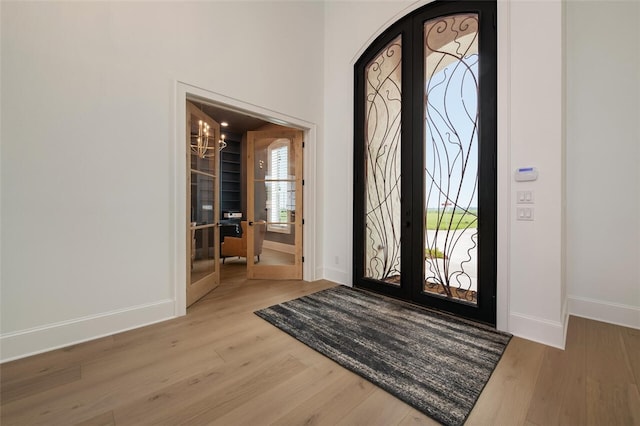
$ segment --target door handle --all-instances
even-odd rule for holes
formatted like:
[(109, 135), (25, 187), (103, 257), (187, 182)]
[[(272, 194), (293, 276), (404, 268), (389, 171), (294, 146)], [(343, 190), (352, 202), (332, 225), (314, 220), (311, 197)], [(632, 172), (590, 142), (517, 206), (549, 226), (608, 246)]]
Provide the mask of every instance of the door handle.
[(253, 226), (254, 222), (253, 221), (249, 221), (248, 224), (249, 226)]

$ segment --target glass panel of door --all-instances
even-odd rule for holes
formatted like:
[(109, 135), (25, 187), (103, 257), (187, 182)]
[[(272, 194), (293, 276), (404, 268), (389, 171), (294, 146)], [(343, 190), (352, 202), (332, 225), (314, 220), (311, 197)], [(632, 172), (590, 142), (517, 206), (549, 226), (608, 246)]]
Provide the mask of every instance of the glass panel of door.
[(401, 37), (397, 37), (386, 46), (365, 68), (365, 154), (365, 233), (363, 242), (365, 247), (365, 277), (395, 286), (400, 286), (401, 276), (401, 141), (400, 133), (401, 119), (401, 76), (402, 46)]
[(424, 175), (425, 189), (424, 221), (425, 225), (424, 246), (425, 265), (423, 291), (470, 303), (477, 304), (478, 140), (478, 14), (467, 13), (436, 18), (424, 23), (425, 98)]
[[(196, 151), (191, 150), (190, 163), (190, 190), (191, 196), (190, 211), (191, 253), (191, 276), (190, 283), (194, 284), (206, 277), (215, 273), (218, 266), (215, 260), (215, 236), (216, 222), (215, 189), (217, 184), (216, 167), (217, 155), (202, 158)], [(199, 121), (194, 117), (191, 121), (193, 129), (192, 134), (197, 134)]]
[(292, 140), (285, 137), (260, 139), (256, 140), (254, 148), (254, 186), (253, 190), (254, 198), (254, 219), (251, 224), (254, 234), (254, 258), (247, 261), (263, 265), (292, 265), (296, 263), (295, 257), (296, 239), (296, 199), (299, 195), (299, 190), (296, 186), (296, 166), (295, 162), (296, 148)]

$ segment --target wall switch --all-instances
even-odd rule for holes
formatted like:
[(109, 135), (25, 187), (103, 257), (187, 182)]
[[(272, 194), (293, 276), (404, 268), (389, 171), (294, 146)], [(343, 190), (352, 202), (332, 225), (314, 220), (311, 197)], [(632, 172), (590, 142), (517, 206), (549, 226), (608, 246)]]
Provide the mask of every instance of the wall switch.
[(534, 219), (534, 211), (533, 207), (518, 207), (516, 210), (516, 219), (520, 221), (533, 221)]
[(534, 200), (533, 191), (517, 191), (517, 204), (533, 204)]

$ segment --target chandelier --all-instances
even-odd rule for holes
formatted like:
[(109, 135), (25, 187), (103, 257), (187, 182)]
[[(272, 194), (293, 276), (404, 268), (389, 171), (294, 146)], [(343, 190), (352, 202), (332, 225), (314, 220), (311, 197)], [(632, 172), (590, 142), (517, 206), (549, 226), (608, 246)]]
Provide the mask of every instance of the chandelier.
[[(190, 145), (192, 152), (202, 159), (210, 158), (215, 156), (215, 152), (209, 152), (217, 148), (211, 139), (213, 139), (213, 135), (209, 134), (210, 125), (202, 120), (198, 120), (198, 135), (192, 134), (192, 142)], [(226, 147), (225, 135), (222, 135), (218, 142), (217, 147), (220, 151)], [(195, 143), (193, 143), (193, 139), (195, 139)]]

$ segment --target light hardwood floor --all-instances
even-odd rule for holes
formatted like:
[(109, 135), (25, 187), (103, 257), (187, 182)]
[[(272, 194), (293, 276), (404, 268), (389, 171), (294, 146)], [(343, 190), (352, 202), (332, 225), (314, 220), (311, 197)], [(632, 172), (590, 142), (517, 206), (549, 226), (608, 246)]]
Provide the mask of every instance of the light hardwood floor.
[[(253, 314), (255, 310), (332, 286), (328, 281), (305, 283), (293, 281), (247, 281), (241, 278), (245, 267), (239, 264), (222, 267), (222, 285), (193, 306), (185, 317), (1, 365), (1, 425), (137, 425), (141, 424), (288, 425), (316, 424), (333, 425), (414, 425), (435, 423), (424, 415), (273, 327)], [(569, 324), (566, 352), (514, 337), (466, 423), (473, 425), (640, 425), (640, 331), (573, 317)]]

